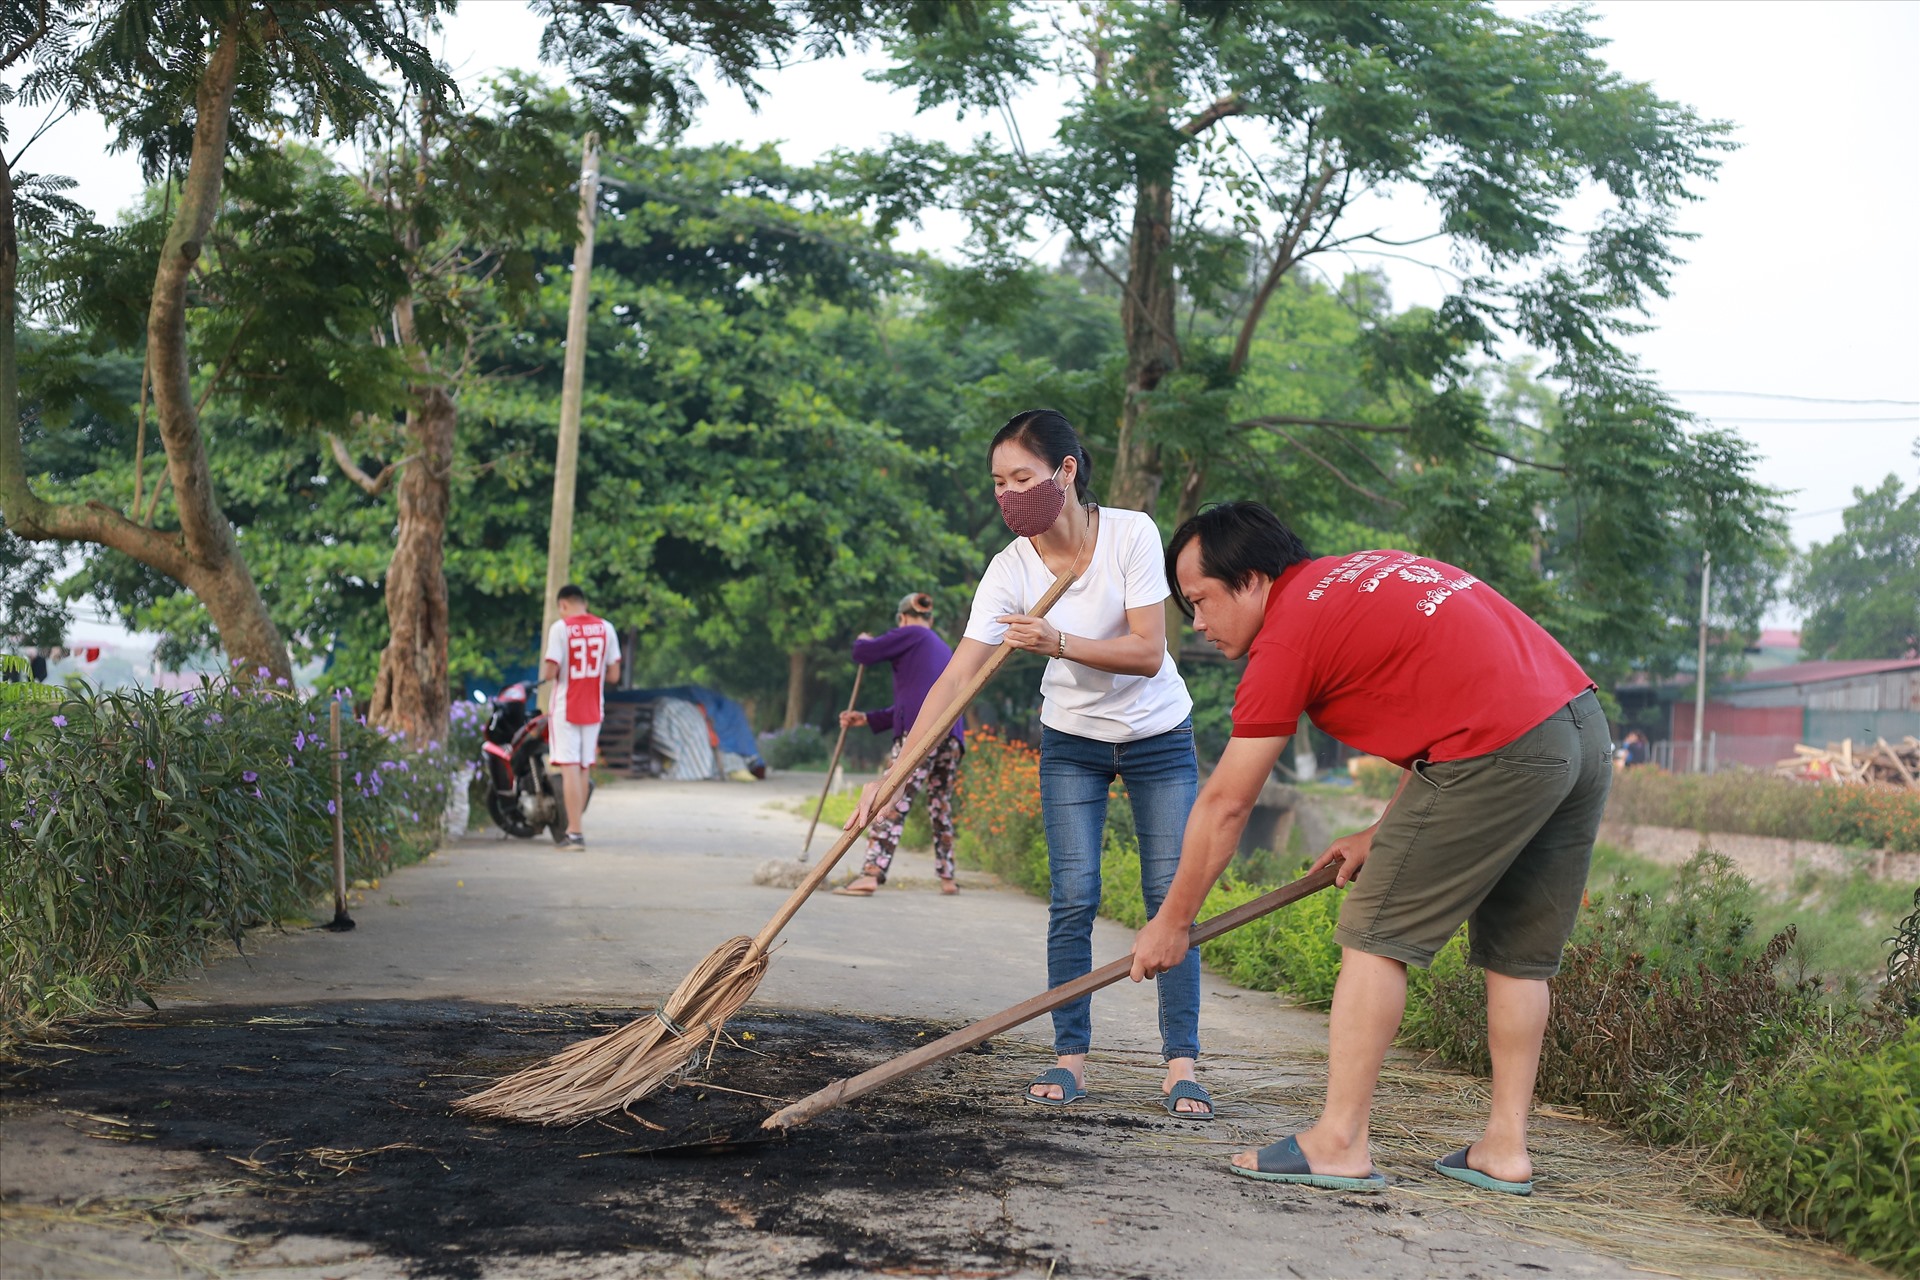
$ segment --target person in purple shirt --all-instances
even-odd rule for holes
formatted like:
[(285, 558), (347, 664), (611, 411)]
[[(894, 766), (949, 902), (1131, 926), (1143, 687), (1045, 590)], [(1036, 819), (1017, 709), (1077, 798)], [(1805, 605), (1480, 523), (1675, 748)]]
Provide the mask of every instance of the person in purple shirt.
[[(891, 760), (896, 758), (929, 690), (948, 664), (953, 652), (933, 628), (933, 600), (927, 593), (911, 593), (900, 599), (896, 628), (876, 637), (863, 634), (853, 643), (853, 660), (864, 666), (887, 660), (893, 666), (894, 700), (891, 706), (867, 711), (844, 711), (839, 718), (843, 726), (865, 725), (877, 733), (893, 733)], [(953, 795), (964, 750), (964, 724), (962, 720), (913, 774), (892, 806), (875, 818), (869, 834), (869, 848), (861, 875), (833, 892), (848, 896), (870, 896), (885, 882), (913, 800), (924, 788), (934, 837), (936, 870), (943, 895), (956, 893), (954, 853)]]

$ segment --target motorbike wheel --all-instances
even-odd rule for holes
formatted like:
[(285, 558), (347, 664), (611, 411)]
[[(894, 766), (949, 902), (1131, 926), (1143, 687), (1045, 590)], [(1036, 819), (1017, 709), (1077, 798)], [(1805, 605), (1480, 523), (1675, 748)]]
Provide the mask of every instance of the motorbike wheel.
[(501, 792), (489, 786), (487, 794), (487, 807), (489, 815), (500, 829), (512, 836), (529, 840), (540, 834), (543, 828), (528, 819), (521, 809), (517, 792)]

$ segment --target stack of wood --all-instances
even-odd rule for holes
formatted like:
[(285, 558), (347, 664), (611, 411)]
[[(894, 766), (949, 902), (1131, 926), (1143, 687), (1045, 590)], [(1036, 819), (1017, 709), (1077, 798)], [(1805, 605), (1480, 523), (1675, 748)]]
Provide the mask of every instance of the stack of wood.
[(1920, 789), (1920, 739), (1908, 735), (1900, 744), (1889, 744), (1884, 738), (1858, 748), (1852, 739), (1818, 748), (1803, 744), (1795, 747), (1795, 757), (1776, 763), (1775, 774), (1810, 780), (1858, 784), (1881, 783)]

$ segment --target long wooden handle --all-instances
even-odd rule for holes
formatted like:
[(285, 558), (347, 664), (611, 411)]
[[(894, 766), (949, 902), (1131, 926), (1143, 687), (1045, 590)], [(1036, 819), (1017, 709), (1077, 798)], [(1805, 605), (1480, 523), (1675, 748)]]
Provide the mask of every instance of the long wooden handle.
[[(855, 1077), (840, 1080), (772, 1114), (762, 1125), (763, 1129), (788, 1129), (903, 1077), (977, 1045), (997, 1035), (1130, 976), (1133, 957), (1129, 954), (1085, 975), (879, 1065)], [(1332, 885), (1338, 867), (1330, 865), (1192, 927), (1189, 943), (1195, 947)]]
[[(848, 726), (842, 722), (830, 760), (825, 783), (805, 840), (801, 856), (802, 861), (806, 857), (830, 792), (848, 733)], [(850, 712), (856, 710), (862, 681), (866, 668), (863, 663), (856, 666), (856, 675), (847, 710)]]
[[(1015, 650), (1003, 641), (980, 669), (949, 702), (944, 710), (903, 749), (882, 782), (871, 809), (875, 817), (890, 804), (921, 762), (951, 730), (970, 703)], [(840, 859), (867, 828), (846, 830), (755, 939), (750, 956), (763, 955), (807, 898), (820, 886)], [(1034, 617), (1043, 617), (1073, 583), (1076, 576), (1070, 572), (1058, 576), (1028, 613)]]

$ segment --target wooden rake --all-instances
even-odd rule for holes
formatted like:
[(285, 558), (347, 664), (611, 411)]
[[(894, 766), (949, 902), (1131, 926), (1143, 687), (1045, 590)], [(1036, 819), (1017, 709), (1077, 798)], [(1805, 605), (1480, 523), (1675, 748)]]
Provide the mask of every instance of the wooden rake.
[[(574, 1044), (557, 1055), (454, 1102), (455, 1109), (476, 1116), (550, 1125), (568, 1124), (630, 1105), (676, 1077), (751, 997), (765, 974), (770, 947), (803, 903), (813, 894), (864, 832), (865, 827), (844, 832), (756, 937), (733, 937), (712, 952), (685, 977), (659, 1009), (611, 1033)], [(871, 812), (877, 815), (893, 802), (921, 762), (938, 746), (972, 701), (1010, 657), (1014, 649), (1004, 642), (927, 727), (902, 751), (882, 782)], [(1028, 613), (1043, 617), (1075, 581), (1072, 572), (1059, 575)]]
[[(879, 1065), (855, 1077), (840, 1080), (772, 1114), (760, 1126), (766, 1130), (787, 1130), (942, 1060), (976, 1046), (995, 1036), (1130, 976), (1132, 954)], [(1331, 864), (1268, 893), (1193, 926), (1189, 944), (1195, 947), (1332, 885), (1339, 867)]]

